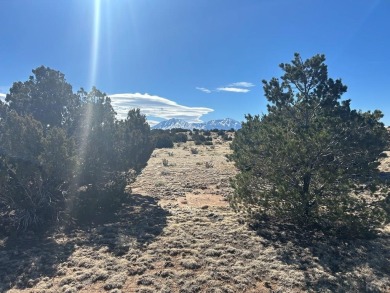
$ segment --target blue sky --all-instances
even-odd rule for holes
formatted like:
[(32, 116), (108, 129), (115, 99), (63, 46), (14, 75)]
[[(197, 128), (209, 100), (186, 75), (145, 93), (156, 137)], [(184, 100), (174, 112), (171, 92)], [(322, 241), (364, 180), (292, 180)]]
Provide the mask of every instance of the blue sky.
[(298, 52), (306, 59), (318, 53), (326, 54), (330, 78), (341, 78), (349, 89), (343, 98), (351, 98), (353, 108), (368, 110), (381, 109), (385, 115), (383, 122), (390, 126), (390, 105), (388, 88), (390, 84), (390, 0), (195, 0), (170, 0), (162, 1), (140, 0), (38, 0), (34, 1), (16, 0), (0, 0), (0, 97), (6, 93), (14, 81), (26, 81), (34, 68), (44, 65), (63, 72), (75, 91), (81, 87), (89, 89), (94, 85), (111, 96), (118, 113), (123, 115), (130, 107), (140, 107), (152, 122), (175, 117), (195, 122), (228, 117), (242, 121), (247, 113), (258, 114), (266, 112), (266, 102), (260, 80), (283, 74), (277, 64), (292, 61), (294, 52)]

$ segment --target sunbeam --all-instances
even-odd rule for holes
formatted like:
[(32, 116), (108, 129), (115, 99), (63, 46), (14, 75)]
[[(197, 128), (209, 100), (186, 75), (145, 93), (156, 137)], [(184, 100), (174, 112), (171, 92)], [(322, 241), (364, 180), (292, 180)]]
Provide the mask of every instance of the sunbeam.
[[(89, 139), (91, 127), (91, 123), (93, 114), (93, 105), (88, 93), (85, 92), (80, 94), (84, 95), (82, 100), (85, 104), (82, 110), (82, 115), (83, 119), (82, 126), (79, 130), (79, 139), (78, 154), (80, 161), (76, 164), (75, 168), (77, 176), (74, 183), (78, 184), (80, 180), (79, 176), (82, 169), (81, 163), (82, 165), (85, 158), (89, 143)], [(93, 6), (93, 26), (91, 48), (91, 54), (89, 80), (88, 85), (92, 90), (96, 83), (97, 74), (99, 67), (99, 49), (100, 45), (101, 23), (101, 0), (95, 0)]]
[(94, 3), (94, 9), (93, 30), (93, 34), (91, 48), (91, 56), (90, 73), (89, 88), (91, 88), (95, 85), (96, 81), (96, 77), (99, 63), (99, 50), (100, 36), (101, 14), (101, 0), (95, 0)]
[(106, 1), (103, 10), (105, 23), (104, 24), (104, 35), (105, 41), (104, 39), (105, 50), (107, 50), (106, 54), (103, 56), (108, 59), (106, 61), (106, 65), (108, 64), (108, 66), (106, 66), (106, 72), (108, 73), (108, 79), (110, 83), (114, 80), (112, 80), (113, 75), (112, 66), (113, 62), (112, 55), (112, 42), (111, 38), (112, 26), (112, 11), (110, 3), (110, 1)]

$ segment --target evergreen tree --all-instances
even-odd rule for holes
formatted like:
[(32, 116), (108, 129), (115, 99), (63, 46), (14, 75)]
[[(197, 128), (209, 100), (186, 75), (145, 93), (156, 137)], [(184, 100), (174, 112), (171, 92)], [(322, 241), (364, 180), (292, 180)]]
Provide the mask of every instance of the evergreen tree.
[(60, 213), (72, 216), (90, 216), (99, 215), (103, 212), (112, 212), (112, 208), (119, 208), (125, 196), (125, 188), (145, 166), (153, 149), (149, 127), (144, 116), (137, 110), (129, 111), (127, 119), (123, 121), (116, 120), (110, 98), (94, 87), (89, 93), (82, 89), (74, 95), (71, 85), (66, 82), (64, 75), (60, 72), (42, 66), (32, 71), (34, 75), (25, 82), (15, 82), (6, 98), (7, 104), (0, 101), (0, 214), (7, 214), (12, 218), (11, 225), (27, 228), (45, 223), (47, 227), (50, 220), (57, 219)]
[(233, 182), (235, 193), (230, 199), (233, 207), (247, 213), (252, 217), (265, 214), (297, 223), (303, 226), (318, 225), (325, 229), (338, 232), (342, 231), (354, 235), (373, 230), (385, 222), (386, 213), (381, 204), (384, 197), (375, 193), (379, 187), (378, 160), (387, 146), (388, 134), (384, 126), (380, 121), (383, 115), (380, 111), (364, 112), (351, 109), (349, 100), (341, 100), (341, 96), (346, 92), (347, 88), (340, 80), (329, 79), (324, 55), (317, 55), (305, 61), (297, 53), (291, 64), (280, 64), (284, 74), (281, 79), (273, 78), (268, 82), (263, 80), (265, 95), (268, 101), (268, 114), (254, 117), (248, 115), (242, 129), (238, 131), (232, 145), (233, 153), (231, 157), (241, 171)]
[(33, 74), (26, 82), (15, 82), (10, 89), (10, 93), (6, 95), (6, 100), (9, 104), (10, 109), (15, 111), (21, 115), (32, 115), (35, 119), (39, 121), (46, 127), (66, 127), (71, 129), (74, 122), (74, 115), (79, 104), (78, 97), (73, 93), (71, 85), (67, 82), (63, 73), (44, 66), (32, 70)]

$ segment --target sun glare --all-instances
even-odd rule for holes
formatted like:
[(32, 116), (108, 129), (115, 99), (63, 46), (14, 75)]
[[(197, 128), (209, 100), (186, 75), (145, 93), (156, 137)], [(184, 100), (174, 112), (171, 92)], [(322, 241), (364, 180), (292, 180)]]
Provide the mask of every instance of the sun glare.
[(101, 13), (101, 0), (95, 0), (93, 10), (94, 8), (93, 28), (93, 32), (91, 48), (91, 55), (90, 74), (89, 87), (91, 88), (95, 85), (96, 81), (96, 77), (98, 68), (99, 56), (99, 47), (100, 35)]
[[(98, 70), (99, 64), (99, 48), (100, 44), (101, 24), (101, 0), (95, 0), (93, 4), (93, 28), (92, 35), (90, 68), (88, 88), (87, 90), (91, 90), (96, 83), (96, 78)], [(93, 106), (89, 101), (83, 111), (84, 126), (81, 131), (80, 135), (81, 141), (78, 151), (81, 159), (80, 161), (82, 162), (86, 156), (86, 152), (88, 147), (88, 138), (90, 134), (91, 123), (93, 114)], [(81, 166), (78, 164), (76, 164), (76, 174), (78, 174)], [(75, 180), (79, 180), (76, 177)]]

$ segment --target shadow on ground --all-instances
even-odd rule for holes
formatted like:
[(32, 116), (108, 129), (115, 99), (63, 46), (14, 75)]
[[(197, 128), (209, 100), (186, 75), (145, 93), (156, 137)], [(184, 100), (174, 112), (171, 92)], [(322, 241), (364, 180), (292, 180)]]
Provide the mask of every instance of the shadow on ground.
[(29, 234), (22, 236), (14, 236), (7, 239), (4, 246), (0, 248), (0, 292), (4, 292), (12, 287), (21, 288), (28, 288), (34, 286), (42, 275), (49, 277), (53, 277), (56, 273), (56, 265), (67, 259), (72, 254), (74, 245), (70, 243), (59, 244), (52, 238), (40, 235)]
[(31, 233), (7, 238), (0, 236), (0, 292), (4, 292), (11, 288), (23, 289), (32, 287), (45, 277), (52, 278), (58, 275), (58, 265), (67, 262), (78, 247), (91, 247), (98, 250), (102, 247), (108, 248), (109, 252), (117, 256), (125, 255), (131, 247), (143, 248), (161, 233), (166, 224), (167, 211), (163, 210), (157, 203), (154, 197), (131, 194), (115, 215), (108, 216), (97, 222), (82, 226), (74, 226), (71, 230), (68, 226), (65, 232), (53, 232), (42, 235)]
[(344, 240), (325, 235), (318, 231), (305, 232), (290, 225), (264, 223), (256, 226), (259, 235), (265, 239), (265, 245), (273, 246), (278, 251), (280, 260), (287, 264), (295, 266), (304, 273), (307, 289), (316, 291), (349, 292), (352, 290), (358, 290), (355, 292), (384, 292), (389, 288), (383, 288), (381, 282), (370, 282), (374, 280), (382, 279), (386, 280), (390, 274), (390, 235), (383, 234), (371, 239), (364, 239)]
[(106, 246), (115, 255), (119, 256), (127, 253), (128, 249), (135, 246), (141, 248), (152, 242), (155, 237), (159, 235), (167, 224), (167, 217), (169, 213), (158, 205), (158, 202), (154, 197), (136, 194), (131, 194), (122, 207), (112, 218), (100, 224), (86, 225), (79, 228), (85, 232), (86, 239), (81, 244), (96, 247)]

